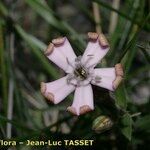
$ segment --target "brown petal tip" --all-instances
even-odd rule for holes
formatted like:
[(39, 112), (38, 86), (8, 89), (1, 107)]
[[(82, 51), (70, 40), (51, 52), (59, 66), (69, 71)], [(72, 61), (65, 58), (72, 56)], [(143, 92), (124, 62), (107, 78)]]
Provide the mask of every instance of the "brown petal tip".
[(53, 39), (52, 42), (54, 45), (60, 45), (64, 43), (65, 41), (65, 37), (58, 37), (60, 38)]
[(45, 96), (50, 102), (54, 103), (54, 95), (51, 93), (49, 92), (45, 94)]
[(99, 42), (102, 48), (104, 48), (104, 49), (109, 47), (109, 44), (105, 36), (103, 36), (105, 35), (101, 33), (99, 36)]
[(44, 94), (45, 94), (46, 88), (46, 84), (43, 82), (42, 81), (40, 87), (41, 85), (41, 93)]
[(114, 90), (117, 89), (117, 88), (122, 81), (123, 80), (122, 76), (117, 76), (115, 80), (113, 82), (113, 86)]
[(74, 107), (69, 106), (67, 109), (67, 111), (71, 112), (73, 115), (77, 115), (77, 113)]
[(46, 56), (50, 55), (53, 51), (54, 47), (54, 44), (52, 43), (50, 43), (44, 53), (45, 53)]
[(122, 76), (122, 78), (124, 74), (122, 65), (119, 63), (120, 64), (116, 64), (115, 67), (116, 76)]
[(95, 32), (88, 32), (88, 38), (91, 40), (97, 40), (98, 36), (99, 35)]
[(80, 107), (80, 113), (81, 115), (86, 113), (92, 110), (88, 105), (83, 105), (85, 106)]

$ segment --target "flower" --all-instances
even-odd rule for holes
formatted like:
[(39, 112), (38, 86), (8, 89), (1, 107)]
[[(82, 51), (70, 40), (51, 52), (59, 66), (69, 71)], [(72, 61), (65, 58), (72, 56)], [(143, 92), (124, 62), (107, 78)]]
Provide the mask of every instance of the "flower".
[(91, 32), (88, 32), (89, 42), (83, 56), (76, 56), (67, 38), (65, 37), (54, 39), (52, 40), (44, 54), (54, 63), (59, 67), (64, 70), (67, 75), (55, 81), (46, 83), (42, 82), (41, 85), (41, 93), (49, 100), (55, 104), (59, 103), (66, 98), (69, 94), (75, 90), (74, 98), (73, 100), (73, 104), (66, 109), (75, 115), (80, 115), (90, 111), (94, 109), (93, 98), (93, 93), (91, 84), (113, 91), (116, 89), (123, 78), (123, 70), (121, 64), (116, 64), (115, 67), (109, 68), (98, 68), (94, 69), (94, 68), (106, 54), (109, 50), (109, 45), (104, 35)]

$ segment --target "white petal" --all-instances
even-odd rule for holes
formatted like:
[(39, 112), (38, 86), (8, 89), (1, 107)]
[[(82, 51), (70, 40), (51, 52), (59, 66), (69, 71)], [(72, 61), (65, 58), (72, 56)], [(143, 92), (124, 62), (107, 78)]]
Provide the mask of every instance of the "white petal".
[(77, 87), (75, 91), (73, 103), (71, 107), (68, 107), (68, 110), (77, 115), (83, 114), (94, 109), (93, 98), (93, 93), (91, 85), (90, 84), (86, 86), (83, 86)]
[[(112, 91), (114, 90), (113, 85), (113, 81), (114, 81), (116, 77), (115, 68), (102, 68), (98, 69), (94, 69), (93, 78), (94, 79), (90, 82), (93, 84), (107, 89)], [(100, 82), (95, 82), (95, 77), (100, 77), (100, 79), (101, 77)]]
[(91, 66), (95, 67), (106, 54), (108, 52), (109, 48), (109, 46), (105, 47), (101, 46), (99, 39), (100, 40), (99, 36), (96, 40), (90, 40), (84, 53), (82, 57), (82, 63), (87, 65), (86, 66), (86, 67), (90, 67)]
[[(65, 37), (60, 39), (61, 41), (62, 42), (58, 44), (57, 45), (55, 41), (53, 45), (52, 42), (48, 47), (46, 51), (46, 54), (49, 59), (59, 67), (65, 71), (66, 72), (71, 72), (73, 68), (68, 64), (68, 61), (72, 63), (75, 60), (76, 56), (67, 38)], [(53, 41), (56, 40), (60, 40), (58, 39), (54, 39)]]
[[(45, 90), (41, 90), (41, 91), (43, 95), (54, 103), (56, 104), (60, 102), (66, 98), (70, 93), (74, 91), (75, 88), (76, 87), (70, 84), (67, 84), (67, 76), (64, 77), (59, 79), (55, 81), (47, 83), (43, 83), (43, 89)], [(45, 89), (44, 87), (45, 85)]]

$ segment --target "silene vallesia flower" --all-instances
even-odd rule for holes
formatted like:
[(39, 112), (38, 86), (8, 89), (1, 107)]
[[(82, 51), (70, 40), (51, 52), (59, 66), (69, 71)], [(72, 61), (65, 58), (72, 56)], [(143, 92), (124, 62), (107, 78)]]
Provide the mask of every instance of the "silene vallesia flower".
[(66, 98), (69, 94), (75, 90), (73, 104), (66, 109), (75, 115), (80, 115), (90, 111), (94, 109), (93, 98), (93, 93), (91, 84), (113, 91), (118, 87), (123, 78), (123, 70), (121, 64), (116, 64), (115, 67), (109, 68), (94, 68), (106, 54), (109, 50), (109, 46), (108, 42), (103, 34), (99, 34), (90, 32), (88, 34), (89, 41), (84, 53), (83, 56), (76, 56), (67, 38), (65, 37), (54, 39), (52, 40), (44, 54), (54, 63), (59, 67), (65, 71), (66, 75), (58, 80), (46, 83), (42, 82), (41, 85), (41, 93), (49, 100), (55, 104), (59, 103)]

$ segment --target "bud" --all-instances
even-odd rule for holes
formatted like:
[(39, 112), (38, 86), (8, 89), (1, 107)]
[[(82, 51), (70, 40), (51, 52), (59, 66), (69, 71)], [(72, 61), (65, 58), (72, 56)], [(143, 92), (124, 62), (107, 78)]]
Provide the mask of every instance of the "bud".
[(101, 116), (97, 117), (93, 122), (92, 129), (93, 130), (97, 133), (100, 133), (110, 129), (112, 127), (113, 123), (111, 119), (107, 116)]

